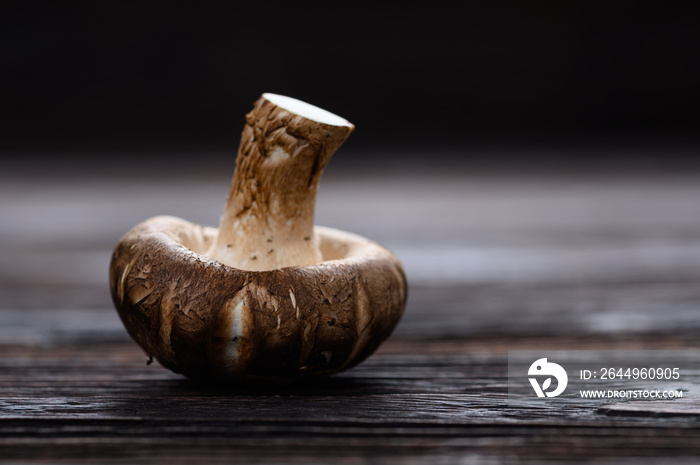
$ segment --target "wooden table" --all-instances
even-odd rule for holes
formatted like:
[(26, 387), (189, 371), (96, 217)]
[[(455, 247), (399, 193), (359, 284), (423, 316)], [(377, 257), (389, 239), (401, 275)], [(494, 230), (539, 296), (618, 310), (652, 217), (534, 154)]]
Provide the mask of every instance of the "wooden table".
[(507, 403), (507, 354), (509, 350), (600, 349), (699, 349), (700, 341), (700, 175), (696, 172), (622, 175), (603, 172), (528, 174), (450, 170), (443, 172), (394, 171), (380, 166), (370, 176), (329, 169), (318, 196), (317, 222), (367, 235), (394, 250), (404, 261), (410, 281), (410, 299), (403, 319), (392, 337), (364, 364), (319, 383), (261, 388), (226, 388), (193, 383), (148, 360), (123, 329), (109, 298), (106, 274), (111, 248), (128, 228), (154, 214), (172, 214), (206, 224), (215, 224), (228, 189), (229, 173), (206, 172), (187, 177), (177, 171), (151, 178), (148, 172), (119, 176), (88, 172), (27, 176), (17, 170), (4, 172), (0, 185), (0, 461), (64, 463), (208, 463), (231, 462), (274, 463), (527, 463), (545, 461), (580, 463), (696, 463), (700, 456), (700, 404), (693, 389), (700, 375), (690, 375), (689, 397), (682, 402), (628, 402), (514, 407)]

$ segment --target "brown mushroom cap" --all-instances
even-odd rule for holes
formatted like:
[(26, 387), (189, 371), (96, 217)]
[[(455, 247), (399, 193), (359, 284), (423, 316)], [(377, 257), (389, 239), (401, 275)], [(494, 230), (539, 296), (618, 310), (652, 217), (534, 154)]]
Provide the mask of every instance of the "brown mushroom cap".
[(148, 355), (155, 358), (165, 367), (192, 378), (247, 379), (294, 379), (307, 374), (330, 374), (353, 366), (367, 357), (389, 336), (400, 318), (405, 305), (407, 283), (401, 264), (392, 253), (378, 244), (356, 235), (324, 227), (313, 227), (324, 259), (318, 264), (288, 267), (266, 271), (248, 271), (227, 266), (204, 255), (216, 238), (218, 229), (197, 225), (175, 217), (160, 216), (152, 218), (138, 225), (123, 237), (114, 250), (110, 270), (110, 284), (113, 301), (129, 333)]

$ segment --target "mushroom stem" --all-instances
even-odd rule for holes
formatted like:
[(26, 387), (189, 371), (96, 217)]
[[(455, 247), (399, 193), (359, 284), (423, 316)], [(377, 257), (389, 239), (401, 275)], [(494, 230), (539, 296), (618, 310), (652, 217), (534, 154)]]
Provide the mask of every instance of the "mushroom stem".
[(322, 257), (314, 230), (314, 209), (317, 186), (326, 163), (355, 127), (340, 117), (319, 108), (289, 97), (266, 93), (256, 102), (252, 111), (246, 115), (246, 124), (243, 131), (230, 192), (222, 218), (217, 238), (208, 256), (226, 265), (244, 270), (263, 271), (298, 265), (308, 265), (320, 262)]

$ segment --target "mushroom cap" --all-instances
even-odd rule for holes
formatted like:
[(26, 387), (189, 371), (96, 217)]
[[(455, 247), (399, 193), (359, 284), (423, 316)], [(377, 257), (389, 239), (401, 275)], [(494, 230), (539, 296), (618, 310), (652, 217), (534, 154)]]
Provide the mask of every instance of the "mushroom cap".
[(165, 367), (192, 378), (215, 378), (233, 381), (263, 379), (289, 380), (312, 374), (330, 374), (353, 366), (365, 359), (390, 335), (402, 314), (406, 302), (407, 283), (401, 264), (391, 252), (378, 244), (360, 236), (316, 225), (314, 231), (319, 240), (323, 261), (314, 265), (295, 266), (266, 271), (246, 271), (224, 265), (203, 255), (216, 238), (218, 229), (198, 225), (175, 217), (158, 216), (139, 224), (126, 234), (115, 247), (110, 266), (110, 284), (113, 301), (128, 332), (150, 357), (154, 357)]

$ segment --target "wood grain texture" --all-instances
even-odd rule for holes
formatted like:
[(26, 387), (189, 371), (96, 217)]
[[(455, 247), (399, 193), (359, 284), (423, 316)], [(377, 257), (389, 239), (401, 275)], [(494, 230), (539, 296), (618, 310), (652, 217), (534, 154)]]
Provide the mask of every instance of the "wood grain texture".
[[(173, 214), (205, 224), (215, 224), (228, 177), (188, 181), (135, 179), (125, 193), (122, 180), (50, 181), (6, 177), (0, 184), (0, 453), (0, 460), (18, 463), (227, 463), (542, 463), (695, 463), (700, 455), (700, 421), (695, 400), (687, 404), (637, 402), (518, 408), (507, 404), (507, 350), (562, 349), (700, 349), (700, 177), (687, 173), (670, 176), (617, 178), (608, 176), (524, 178), (476, 177), (452, 173), (416, 181), (413, 175), (377, 181), (376, 177), (329, 176), (319, 191), (318, 223), (367, 235), (394, 250), (406, 266), (410, 287), (407, 312), (391, 338), (367, 361), (347, 372), (320, 381), (271, 387), (251, 386), (235, 389), (195, 383), (152, 363), (129, 338), (109, 300), (107, 270), (111, 248), (130, 226), (154, 214)], [(696, 372), (686, 380), (692, 393), (700, 381)]]

